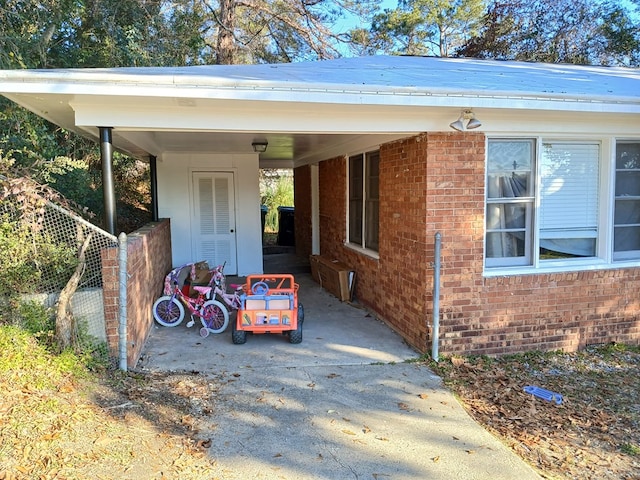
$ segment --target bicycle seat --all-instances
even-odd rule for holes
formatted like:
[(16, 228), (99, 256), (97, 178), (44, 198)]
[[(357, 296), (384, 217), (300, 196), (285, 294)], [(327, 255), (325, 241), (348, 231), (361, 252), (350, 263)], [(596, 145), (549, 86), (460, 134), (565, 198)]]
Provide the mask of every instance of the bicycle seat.
[(230, 284), (231, 289), (238, 291), (239, 290), (243, 290), (244, 286), (243, 284)]
[(193, 289), (199, 293), (206, 296), (207, 295), (211, 292), (212, 288), (213, 287), (207, 286), (193, 286)]

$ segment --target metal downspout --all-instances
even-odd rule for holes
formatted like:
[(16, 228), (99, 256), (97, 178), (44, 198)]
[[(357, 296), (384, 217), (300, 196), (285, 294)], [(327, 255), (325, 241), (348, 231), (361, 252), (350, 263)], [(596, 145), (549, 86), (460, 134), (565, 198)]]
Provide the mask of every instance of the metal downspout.
[(118, 256), (119, 272), (119, 327), (118, 331), (119, 341), (119, 368), (123, 371), (127, 371), (127, 345), (128, 341), (127, 336), (127, 284), (128, 280), (127, 265), (128, 252), (127, 247), (127, 235), (123, 232), (118, 236), (119, 246)]
[(157, 182), (157, 157), (153, 155), (149, 155), (150, 175), (150, 185), (151, 201), (152, 221), (157, 222), (159, 218), (158, 209)]
[(440, 301), (440, 290), (441, 246), (441, 236), (440, 232), (435, 233), (434, 256), (434, 274), (433, 297), (433, 317), (432, 340), (432, 357), (434, 361), (439, 362), (439, 334), (440, 312), (439, 299)]
[(100, 137), (100, 146), (102, 170), (103, 194), (105, 229), (114, 236), (116, 233), (116, 205), (113, 172), (113, 156), (112, 131), (112, 127), (99, 127)]

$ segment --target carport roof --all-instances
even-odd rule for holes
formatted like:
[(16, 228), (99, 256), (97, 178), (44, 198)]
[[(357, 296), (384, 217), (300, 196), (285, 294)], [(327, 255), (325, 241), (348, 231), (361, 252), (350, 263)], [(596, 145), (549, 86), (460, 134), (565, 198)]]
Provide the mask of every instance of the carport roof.
[[(432, 96), (439, 95), (494, 97), (559, 98), (598, 101), (640, 103), (640, 69), (486, 60), (481, 59), (404, 56), (371, 56), (299, 63), (243, 65), (216, 65), (173, 67), (133, 67), (82, 69), (22, 70), (0, 70), (1, 93), (20, 93), (34, 92), (60, 93), (64, 91), (108, 95), (131, 89), (139, 96), (162, 96), (166, 89), (180, 90), (184, 97), (199, 97), (211, 95), (211, 91), (218, 91), (218, 98), (254, 98), (261, 93), (284, 91), (291, 92), (299, 91), (319, 95), (328, 93)], [(110, 87), (106, 90), (96, 91), (94, 87)], [(314, 100), (305, 94), (305, 101)], [(270, 101), (274, 96), (264, 95)], [(291, 96), (281, 97), (291, 101)]]
[[(270, 154), (283, 159), (304, 158), (303, 145), (316, 152), (323, 150), (320, 135), (340, 135), (387, 134), (398, 137), (433, 129), (434, 125), (416, 120), (427, 116), (424, 109), (429, 109), (430, 117), (453, 117), (463, 108), (518, 109), (525, 110), (640, 114), (640, 69), (470, 59), (403, 56), (372, 56), (290, 64), (220, 65), (177, 67), (136, 67), (93, 69), (23, 70), (0, 70), (0, 93), (58, 125), (96, 138), (98, 126), (114, 126), (116, 146), (135, 154), (152, 153), (183, 148), (194, 143), (165, 135), (161, 141), (157, 132), (206, 132), (224, 134), (230, 142), (229, 133), (240, 134), (238, 144), (249, 145), (256, 136), (270, 137)], [(291, 152), (278, 151), (276, 134), (280, 142), (290, 146)], [(354, 119), (356, 114), (369, 120), (358, 127)], [(300, 122), (300, 113), (311, 111), (315, 114)], [(342, 124), (335, 120), (349, 115)], [(397, 119), (410, 118), (405, 124)], [(139, 132), (156, 132), (153, 136)], [(371, 117), (380, 117), (375, 124)], [(276, 109), (280, 117), (273, 118)], [(423, 108), (418, 114), (415, 107)]]

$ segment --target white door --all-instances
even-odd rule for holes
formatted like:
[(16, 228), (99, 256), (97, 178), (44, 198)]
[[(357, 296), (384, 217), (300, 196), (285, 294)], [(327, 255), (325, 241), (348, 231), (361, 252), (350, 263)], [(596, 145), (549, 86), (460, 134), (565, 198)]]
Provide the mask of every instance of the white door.
[(206, 260), (211, 268), (212, 267), (225, 263), (225, 274), (237, 275), (234, 188), (233, 174), (217, 172), (193, 172), (193, 193), (192, 232), (193, 250), (195, 254), (195, 261)]

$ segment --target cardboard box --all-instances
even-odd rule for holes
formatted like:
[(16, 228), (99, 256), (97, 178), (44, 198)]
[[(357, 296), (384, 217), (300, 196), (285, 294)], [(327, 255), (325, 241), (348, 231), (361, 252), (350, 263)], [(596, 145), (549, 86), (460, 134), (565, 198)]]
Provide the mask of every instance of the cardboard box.
[(199, 262), (195, 264), (195, 277), (192, 279), (189, 273), (185, 282), (186, 283), (190, 281), (189, 296), (196, 297), (199, 293), (192, 287), (197, 286), (207, 286), (210, 280), (211, 280), (212, 274), (209, 269), (207, 262)]
[(310, 263), (312, 278), (323, 288), (335, 296), (342, 301), (351, 301), (355, 282), (355, 271), (349, 268), (349, 266), (336, 260), (331, 260), (318, 255), (312, 255), (310, 258)]
[(212, 276), (211, 272), (207, 269), (196, 269), (195, 274), (195, 278), (190, 280), (192, 284), (205, 285), (210, 281)]

